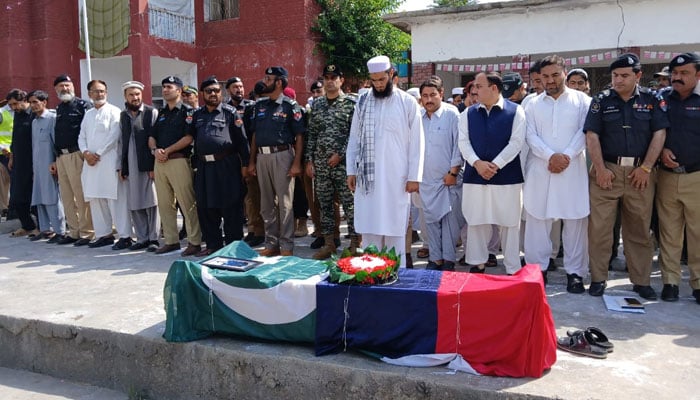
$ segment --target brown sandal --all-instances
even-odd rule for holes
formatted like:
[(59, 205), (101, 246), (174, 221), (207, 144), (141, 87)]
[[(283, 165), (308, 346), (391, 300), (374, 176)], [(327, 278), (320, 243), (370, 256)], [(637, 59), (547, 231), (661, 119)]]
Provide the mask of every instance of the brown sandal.
[(26, 236), (29, 232), (21, 227), (10, 234), (10, 237), (21, 237)]
[(424, 247), (417, 250), (417, 257), (420, 258), (428, 258), (430, 254), (428, 248), (427, 248)]

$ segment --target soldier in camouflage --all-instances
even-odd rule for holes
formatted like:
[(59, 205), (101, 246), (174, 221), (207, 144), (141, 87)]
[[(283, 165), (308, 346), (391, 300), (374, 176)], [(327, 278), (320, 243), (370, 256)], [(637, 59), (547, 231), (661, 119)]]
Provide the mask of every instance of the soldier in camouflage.
[(335, 220), (334, 215), (334, 198), (336, 194), (345, 210), (351, 242), (350, 248), (353, 253), (360, 244), (360, 240), (354, 229), (354, 203), (353, 196), (346, 183), (347, 178), (345, 156), (355, 104), (355, 98), (345, 94), (341, 89), (344, 82), (343, 74), (338, 66), (331, 64), (324, 67), (323, 78), (326, 95), (314, 100), (308, 128), (308, 139), (306, 145), (306, 174), (314, 179), (315, 193), (320, 205), (321, 217), (321, 230), (324, 237), (324, 246), (313, 255), (313, 259), (325, 259), (336, 253), (336, 246), (334, 239)]

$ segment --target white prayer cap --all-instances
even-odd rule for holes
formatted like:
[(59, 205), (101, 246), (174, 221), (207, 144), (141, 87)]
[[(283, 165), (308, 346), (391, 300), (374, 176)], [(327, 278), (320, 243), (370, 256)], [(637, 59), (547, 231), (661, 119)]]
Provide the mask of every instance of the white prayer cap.
[(122, 90), (125, 91), (126, 89), (133, 88), (137, 88), (141, 90), (143, 90), (145, 85), (140, 82), (136, 81), (127, 81), (122, 84)]
[(370, 91), (370, 88), (363, 88), (365, 87), (358, 89), (358, 96), (360, 96)]
[(452, 95), (462, 95), (464, 92), (464, 88), (462, 87), (457, 87), (452, 89)]
[(387, 56), (377, 56), (370, 59), (367, 63), (369, 73), (377, 73), (387, 71), (392, 68), (390, 60)]
[(422, 96), (420, 96), (419, 88), (415, 87), (414, 87), (407, 89), (407, 93), (418, 99)]
[(447, 103), (452, 104), (453, 104), (453, 98), (449, 97), (451, 98), (447, 98), (446, 101)]

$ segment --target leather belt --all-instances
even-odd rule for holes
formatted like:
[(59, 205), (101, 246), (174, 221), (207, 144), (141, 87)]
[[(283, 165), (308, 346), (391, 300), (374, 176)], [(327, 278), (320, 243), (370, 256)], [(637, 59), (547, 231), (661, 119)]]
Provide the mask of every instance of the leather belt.
[(177, 152), (173, 152), (175, 153), (171, 153), (168, 155), (168, 159), (175, 159), (186, 158), (186, 157), (183, 153)]
[(234, 153), (234, 152), (233, 148), (229, 148), (221, 152), (214, 154), (201, 155), (199, 156), (200, 160), (207, 162), (212, 162), (217, 161), (229, 156)]
[(664, 166), (660, 167), (665, 171), (678, 174), (687, 174), (696, 172), (700, 170), (700, 165), (695, 165), (688, 167), (684, 166), (680, 166), (675, 168), (669, 168)]
[(269, 146), (262, 146), (257, 148), (257, 152), (260, 154), (270, 154), (274, 153), (288, 150), (291, 146), (288, 144), (283, 144), (285, 145)]
[(62, 148), (58, 149), (58, 156), (70, 154), (81, 150), (79, 148), (78, 146), (70, 146), (66, 148)]
[(604, 161), (613, 163), (621, 166), (628, 167), (638, 167), (643, 163), (644, 159), (641, 157), (612, 157), (604, 156)]

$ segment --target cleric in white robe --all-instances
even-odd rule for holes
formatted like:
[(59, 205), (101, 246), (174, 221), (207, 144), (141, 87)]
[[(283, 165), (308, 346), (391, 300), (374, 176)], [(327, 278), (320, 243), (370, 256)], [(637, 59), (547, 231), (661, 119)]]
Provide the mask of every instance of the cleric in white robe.
[(348, 184), (354, 193), (355, 209), (355, 231), (363, 236), (364, 247), (373, 244), (379, 247), (394, 248), (401, 257), (401, 267), (405, 266), (405, 238), (410, 208), (410, 192), (418, 192), (418, 186), (422, 179), (423, 165), (424, 139), (419, 106), (413, 97), (393, 86), (392, 79), (393, 69), (388, 57), (378, 55), (367, 62), (373, 89), (359, 98), (353, 117), (346, 157)]
[(126, 238), (131, 236), (131, 223), (126, 200), (125, 183), (119, 181), (118, 172), (120, 168), (121, 158), (119, 153), (120, 125), (120, 117), (121, 109), (106, 102), (107, 88), (103, 81), (93, 80), (88, 85), (88, 93), (95, 106), (86, 113), (81, 124), (81, 128), (78, 140), (79, 147), (84, 156), (84, 165), (81, 176), (84, 197), (90, 204), (96, 240), (90, 243), (88, 247), (100, 247), (113, 244), (112, 225), (116, 225), (119, 235)]
[(478, 92), (479, 103), (473, 105), (460, 115), (459, 128), (460, 132), (459, 147), (466, 164), (464, 174), (462, 209), (468, 225), (468, 231), (465, 258), (467, 264), (473, 265), (469, 272), (476, 273), (483, 273), (488, 259), (488, 243), (492, 233), (491, 224), (499, 225), (506, 272), (512, 274), (520, 270), (519, 234), (521, 207), (521, 193), (523, 178), (519, 155), (525, 140), (525, 115), (522, 107), (504, 98), (501, 94), (503, 84), (500, 75), (496, 73), (480, 73), (476, 76), (474, 85)]
[(525, 241), (524, 246), (526, 263), (540, 264), (541, 271), (546, 271), (552, 251), (550, 236), (553, 222), (558, 219), (563, 220), (564, 267), (568, 278), (567, 290), (576, 293), (584, 293), (582, 279), (588, 270), (587, 227), (587, 217), (590, 212), (588, 189), (588, 178), (585, 154), (585, 137), (583, 127), (591, 100), (585, 93), (565, 87), (566, 72), (563, 58), (550, 55), (542, 60), (541, 70), (546, 92), (532, 100), (526, 109), (527, 132), (526, 139), (530, 149), (525, 171), (525, 181), (523, 189), (523, 200), (526, 213)]

